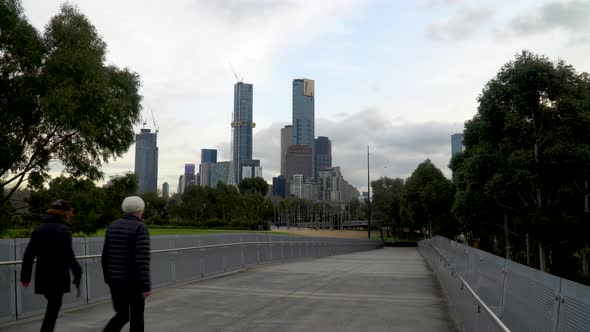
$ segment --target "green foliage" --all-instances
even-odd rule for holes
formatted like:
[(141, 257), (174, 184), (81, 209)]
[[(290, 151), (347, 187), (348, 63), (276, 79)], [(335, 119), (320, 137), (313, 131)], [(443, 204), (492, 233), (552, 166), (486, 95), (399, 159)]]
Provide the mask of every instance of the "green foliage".
[(384, 177), (370, 183), (371, 185), (373, 196), (372, 196), (373, 218), (377, 220), (384, 220), (383, 225), (390, 227), (402, 227), (401, 208), (401, 202), (404, 185), (404, 181), (398, 178), (394, 179)]
[[(585, 234), (589, 227), (590, 214), (585, 209), (585, 199), (590, 191), (588, 184), (590, 172), (590, 76), (585, 73), (579, 74), (569, 65), (562, 61), (552, 62), (547, 58), (524, 51), (512, 61), (503, 66), (496, 76), (488, 82), (479, 98), (478, 114), (465, 124), (465, 153), (452, 159), (453, 180), (457, 187), (457, 197), (453, 209), (455, 215), (472, 235), (484, 241), (499, 237), (512, 239), (517, 250), (523, 247), (525, 233), (544, 250), (550, 249), (554, 258), (547, 263), (554, 274), (571, 275), (562, 263), (568, 261), (572, 253), (588, 246), (589, 242)], [(504, 217), (509, 219), (507, 228), (503, 229)]]
[(251, 194), (256, 194), (260, 196), (264, 196), (267, 194), (269, 187), (268, 183), (264, 179), (259, 177), (253, 178), (247, 178), (242, 180), (239, 184), (239, 189), (242, 194), (253, 193)]
[(404, 219), (416, 229), (429, 229), (430, 234), (437, 234), (452, 238), (460, 231), (455, 219), (451, 214), (451, 209), (454, 199), (455, 189), (453, 185), (430, 160), (426, 160), (418, 166), (405, 183), (401, 199), (401, 214)]
[(127, 151), (134, 139), (133, 125), (139, 121), (141, 97), (138, 92), (140, 81), (138, 75), (128, 70), (105, 64), (106, 45), (90, 22), (75, 6), (68, 4), (62, 5), (60, 12), (49, 21), (42, 35), (27, 22), (18, 1), (0, 1), (0, 101), (0, 181), (0, 191), (9, 186), (13, 188), (0, 198), (0, 202), (7, 201), (14, 191), (28, 178), (31, 188), (40, 189), (47, 176), (49, 160), (59, 160), (67, 172), (77, 177), (84, 176), (93, 181), (101, 177), (100, 167), (102, 163)]

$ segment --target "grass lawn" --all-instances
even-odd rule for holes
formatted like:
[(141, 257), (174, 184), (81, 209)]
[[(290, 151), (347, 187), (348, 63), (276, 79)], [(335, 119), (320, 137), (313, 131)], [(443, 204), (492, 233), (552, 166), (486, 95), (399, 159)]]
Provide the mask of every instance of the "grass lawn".
[[(180, 228), (149, 228), (150, 236), (159, 235), (180, 235), (203, 234), (208, 234), (231, 233), (262, 233), (283, 234), (287, 234), (282, 232), (260, 231), (236, 230), (226, 230), (204, 229)], [(92, 236), (101, 237), (105, 235), (105, 229), (102, 229)]]

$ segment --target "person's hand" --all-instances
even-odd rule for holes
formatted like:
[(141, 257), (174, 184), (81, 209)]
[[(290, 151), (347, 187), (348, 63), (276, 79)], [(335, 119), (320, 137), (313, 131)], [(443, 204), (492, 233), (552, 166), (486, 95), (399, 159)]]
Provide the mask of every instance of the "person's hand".
[(24, 288), (28, 288), (29, 284), (29, 282), (21, 282), (22, 287)]
[(151, 292), (147, 291), (149, 292), (144, 292), (141, 294), (142, 298), (142, 299), (146, 299), (147, 297), (151, 295)]

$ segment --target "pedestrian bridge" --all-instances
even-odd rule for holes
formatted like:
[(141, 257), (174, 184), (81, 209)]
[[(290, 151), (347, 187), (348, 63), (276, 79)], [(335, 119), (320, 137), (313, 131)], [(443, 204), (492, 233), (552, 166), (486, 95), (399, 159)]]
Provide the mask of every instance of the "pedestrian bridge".
[[(421, 241), (418, 248), (380, 248), (379, 241), (311, 238), (246, 234), (205, 237), (155, 237), (152, 258), (152, 273), (154, 285), (158, 288), (146, 302), (146, 331), (456, 331), (590, 331), (590, 288), (521, 265), (440, 237)], [(80, 256), (84, 262), (86, 287), (80, 299), (69, 293), (55, 331), (100, 331), (113, 314), (104, 283), (97, 280), (101, 269), (95, 255)], [(0, 264), (0, 302), (17, 304), (11, 311), (0, 310), (5, 323), (0, 323), (0, 331), (38, 331), (44, 302), (41, 297), (30, 294), (32, 290), (12, 287), (19, 269), (9, 270), (13, 277), (6, 279), (6, 264)], [(87, 254), (99, 247), (96, 239), (77, 240), (79, 249), (84, 247)], [(21, 243), (15, 246), (14, 256), (18, 256)]]
[[(146, 303), (146, 331), (378, 331), (455, 331), (444, 296), (434, 274), (428, 267), (416, 248), (388, 249), (365, 251), (334, 256), (252, 267), (213, 278), (166, 287), (155, 291)], [(57, 323), (56, 331), (100, 331), (114, 312), (109, 301), (63, 311)], [(1, 325), (0, 331), (37, 332), (41, 322), (41, 316)]]

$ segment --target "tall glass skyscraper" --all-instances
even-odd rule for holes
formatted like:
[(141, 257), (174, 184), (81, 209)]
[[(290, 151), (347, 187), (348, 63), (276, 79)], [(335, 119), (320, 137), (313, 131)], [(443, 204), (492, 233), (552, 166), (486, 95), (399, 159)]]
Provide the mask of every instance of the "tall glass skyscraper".
[(295, 79), (293, 82), (293, 117), (292, 121), (293, 128), (292, 130), (293, 144), (307, 145), (312, 146), (314, 138), (314, 118), (315, 84), (313, 80), (307, 79)]
[(158, 159), (157, 133), (151, 133), (151, 129), (141, 129), (140, 133), (136, 135), (135, 158), (135, 175), (137, 179), (138, 193), (153, 192), (157, 192)]
[(459, 133), (451, 135), (451, 148), (452, 156), (463, 151), (464, 147), (463, 142), (464, 134), (462, 133)]
[(327, 169), (332, 168), (331, 142), (328, 137), (320, 136), (314, 140), (313, 151), (313, 173), (315, 178), (318, 178), (319, 171)]
[(241, 82), (234, 84), (234, 103), (233, 120), (231, 124), (232, 128), (232, 177), (233, 183), (238, 184), (242, 176), (242, 165), (244, 161), (252, 159), (253, 143), (252, 134), (252, 130), (255, 126), (253, 119), (253, 85)]
[(215, 149), (201, 149), (201, 163), (209, 162), (210, 163), (216, 163), (217, 161), (217, 150)]

